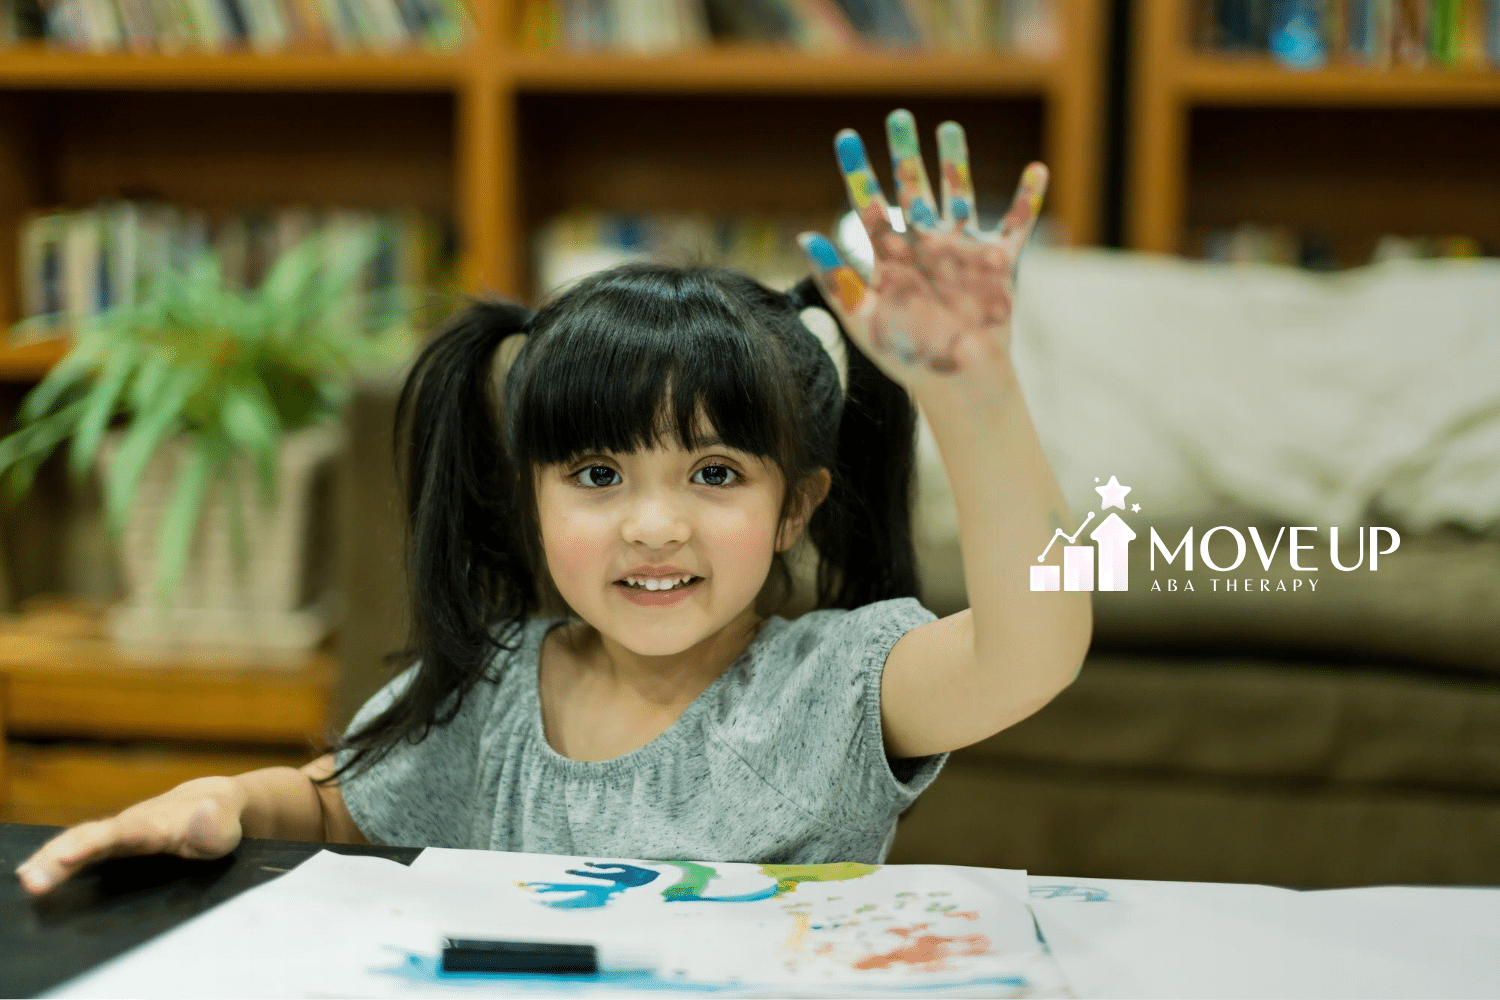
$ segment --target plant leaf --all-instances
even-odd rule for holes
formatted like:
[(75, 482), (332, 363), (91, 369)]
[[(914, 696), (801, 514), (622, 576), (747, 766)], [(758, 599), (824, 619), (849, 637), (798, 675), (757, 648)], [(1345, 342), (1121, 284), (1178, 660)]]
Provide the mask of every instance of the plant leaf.
[(127, 391), (128, 404), (137, 415), (148, 409), (152, 401), (160, 391), (172, 369), (174, 359), (167, 349), (158, 348), (150, 351), (142, 361)]
[(13, 503), (30, 488), (37, 470), (58, 444), (70, 435), (85, 407), (85, 401), (78, 400), (36, 421), (6, 437), (0, 444), (0, 476), (7, 476), (7, 499)]
[(80, 345), (76, 345), (47, 374), (27, 396), (18, 410), (18, 421), (28, 422), (38, 419), (51, 410), (68, 390), (84, 381), (94, 360), (93, 352), (80, 350)]
[(116, 410), (122, 390), (134, 367), (138, 351), (136, 345), (128, 343), (120, 345), (107, 356), (100, 378), (85, 396), (87, 407), (80, 419), (73, 439), (69, 457), (69, 470), (75, 478), (82, 478), (88, 471), (97, 452), (100, 441)]
[(281, 439), (282, 425), (274, 406), (270, 403), (263, 382), (252, 382), (247, 385), (233, 385), (227, 389), (221, 411), (221, 417), (228, 440), (241, 451), (247, 453), (255, 463), (262, 492), (268, 503), (274, 501), (276, 460)]
[(198, 437), (179, 473), (161, 524), (155, 578), (156, 596), (163, 606), (169, 603), (182, 578), (192, 540), (202, 518), (204, 501), (211, 474), (223, 456), (209, 438)]
[(146, 466), (155, 450), (177, 422), (187, 402), (208, 377), (208, 366), (202, 362), (196, 362), (173, 372), (150, 408), (138, 416), (131, 425), (114, 457), (105, 485), (105, 503), (106, 523), (117, 538), (122, 534), (129, 507)]

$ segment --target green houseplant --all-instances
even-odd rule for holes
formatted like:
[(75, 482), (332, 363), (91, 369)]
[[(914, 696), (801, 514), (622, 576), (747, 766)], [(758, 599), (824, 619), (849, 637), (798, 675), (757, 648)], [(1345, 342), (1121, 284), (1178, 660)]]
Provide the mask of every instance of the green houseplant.
[[(340, 235), (336, 247), (326, 235), (313, 235), (281, 255), (258, 287), (245, 291), (227, 283), (213, 254), (202, 254), (185, 268), (155, 274), (133, 304), (108, 309), (78, 324), (70, 351), (22, 402), (15, 431), (0, 442), (0, 469), (12, 498), (28, 490), (41, 463), (62, 443), (69, 442), (68, 470), (77, 478), (100, 468), (105, 522), (112, 537), (128, 549), (152, 538), (155, 564), (148, 573), (126, 567), (128, 602), (165, 612), (176, 602), (206, 513), (214, 514), (238, 575), (261, 540), (248, 538), (260, 524), (252, 497), (267, 511), (277, 502), (288, 442), (331, 428), (359, 371), (398, 365), (409, 355), (413, 339), (404, 324), (406, 289), (364, 287), (382, 237), (376, 225)], [(141, 505), (143, 482), (166, 479), (156, 503)]]

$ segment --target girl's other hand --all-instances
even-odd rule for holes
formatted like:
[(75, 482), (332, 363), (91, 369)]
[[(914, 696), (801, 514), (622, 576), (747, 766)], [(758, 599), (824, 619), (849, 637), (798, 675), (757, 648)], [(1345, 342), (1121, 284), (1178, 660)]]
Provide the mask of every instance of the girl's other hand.
[(943, 203), (939, 214), (921, 155), (913, 115), (902, 108), (887, 116), (888, 140), (906, 232), (898, 234), (891, 225), (887, 201), (871, 169), (859, 134), (845, 128), (835, 136), (835, 149), (851, 200), (874, 247), (874, 272), (868, 285), (822, 233), (802, 233), (798, 238), (814, 276), (851, 338), (894, 381), (912, 390), (927, 379), (1008, 363), (1016, 261), (1036, 223), (1049, 176), (1044, 164), (1033, 162), (1024, 169), (1012, 206), (996, 230), (978, 229), (965, 133), (957, 122), (947, 121), (937, 128)]
[(240, 818), (245, 804), (245, 793), (233, 777), (207, 777), (187, 782), (159, 796), (131, 806), (114, 817), (75, 825), (55, 836), (16, 869), (22, 884), (31, 895), (43, 895), (87, 865), (112, 857), (166, 853), (194, 859), (210, 859), (223, 856), (237, 847), (242, 835)]

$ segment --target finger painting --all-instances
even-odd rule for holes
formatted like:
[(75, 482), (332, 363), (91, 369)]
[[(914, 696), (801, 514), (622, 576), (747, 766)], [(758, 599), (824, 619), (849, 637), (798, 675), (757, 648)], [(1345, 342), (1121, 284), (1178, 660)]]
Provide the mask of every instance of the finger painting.
[(834, 299), (847, 315), (854, 313), (862, 304), (866, 290), (865, 282), (855, 270), (844, 262), (831, 242), (820, 233), (802, 237), (801, 242), (804, 250), (826, 288), (832, 291)]
[(917, 229), (930, 230), (937, 227), (938, 221), (934, 209), (932, 195), (922, 158), (914, 118), (909, 111), (903, 109), (891, 113), (887, 119), (888, 142), (897, 189), (897, 194), (906, 218)]
[(964, 129), (957, 122), (947, 121), (938, 127), (938, 137), (944, 204), (948, 219), (955, 228), (974, 228), (976, 212), (972, 177), (970, 173), (969, 158)]

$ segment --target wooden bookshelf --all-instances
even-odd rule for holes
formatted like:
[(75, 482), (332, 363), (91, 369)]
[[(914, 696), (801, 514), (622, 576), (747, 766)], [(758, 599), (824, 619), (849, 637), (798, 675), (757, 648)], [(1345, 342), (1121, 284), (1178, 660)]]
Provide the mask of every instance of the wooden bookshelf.
[[(80, 204), (133, 188), (213, 209), (239, 203), (324, 199), (380, 204), (405, 189), (409, 200), (450, 211), (462, 234), (464, 275), (471, 288), (529, 297), (528, 248), (537, 217), (528, 183), (528, 140), (554, 123), (537, 119), (538, 109), (567, 105), (567, 125), (580, 129), (609, 124), (588, 113), (590, 97), (654, 97), (667, 114), (701, 99), (768, 100), (774, 108), (746, 123), (723, 115), (684, 139), (731, 154), (752, 142), (778, 142), (799, 167), (783, 183), (810, 183), (830, 213), (837, 208), (829, 134), (818, 141), (815, 177), (795, 126), (752, 136), (748, 133), (818, 109), (826, 120), (857, 125), (875, 142), (868, 111), (918, 99), (936, 116), (951, 99), (973, 135), (994, 131), (1008, 142), (1004, 168), (1040, 156), (1054, 169), (1050, 208), (1071, 242), (1089, 244), (1097, 238), (1103, 0), (1060, 4), (1064, 44), (1058, 59), (1043, 61), (1008, 54), (868, 53), (824, 57), (740, 47), (649, 56), (521, 51), (512, 46), (513, 0), (476, 0), (473, 42), (455, 54), (292, 51), (272, 53), (80, 54), (33, 46), (6, 49), (0, 62), (0, 181), (15, 181), (0, 197), (0, 232), (12, 235), (25, 211), (42, 206)], [(145, 121), (163, 113), (169, 126), (150, 129), (155, 157), (121, 134), (89, 139), (104, 120)], [(13, 235), (0, 241), (0, 322), (17, 319)], [(735, 191), (729, 170), (714, 204), (748, 211), (774, 211), (799, 195), (755, 201), (754, 187)], [(641, 193), (646, 205), (670, 205), (673, 182), (662, 179)], [(228, 137), (212, 110), (222, 100), (231, 107), (239, 138)], [(999, 212), (1014, 183), (1013, 172), (1002, 186), (979, 189)], [(591, 190), (565, 190), (556, 196), (628, 211), (635, 204), (601, 205)], [(656, 151), (640, 143), (626, 155), (670, 162), (676, 150)], [(375, 125), (392, 140), (349, 143), (351, 126), (367, 133)], [(650, 118), (649, 101), (627, 107)], [(84, 166), (82, 145), (102, 166)], [(196, 135), (195, 115), (209, 135)], [(276, 169), (263, 160), (275, 149)], [(330, 117), (345, 124), (326, 131)]]
[(1402, 67), (1372, 68), (1334, 59), (1324, 69), (1291, 70), (1270, 59), (1194, 52), (1188, 41), (1192, 0), (1136, 0), (1133, 30), (1133, 81), (1127, 187), (1127, 241), (1134, 249), (1183, 253), (1193, 234), (1209, 226), (1231, 226), (1246, 222), (1283, 225), (1326, 233), (1355, 262), (1382, 232), (1422, 235), (1464, 234), (1500, 244), (1500, 84), (1500, 71)]
[[(889, 109), (907, 105), (917, 116), (935, 164), (934, 128), (946, 117), (966, 124), (982, 211), (1002, 214), (1026, 161), (1041, 157), (1054, 172), (1047, 207), (1070, 243), (1093, 244), (1099, 229), (1104, 0), (1061, 3), (1063, 51), (1048, 62), (1006, 54), (870, 53), (826, 57), (734, 47), (642, 57), (521, 51), (513, 44), (514, 0), (474, 0), (472, 42), (458, 52), (83, 54), (38, 47), (0, 49), (0, 327), (20, 319), (16, 236), (28, 213), (122, 196), (150, 197), (211, 211), (301, 203), (378, 208), (407, 205), (449, 214), (457, 223), (464, 286), (534, 301), (529, 247), (540, 223), (574, 207), (637, 212), (697, 211), (834, 218), (848, 203), (831, 149), (836, 130), (853, 125), (866, 136), (877, 174), (890, 186), (882, 123)], [(59, 823), (110, 810), (192, 776), (307, 758), (296, 736), (318, 719), (338, 727), (383, 678), (379, 656), (398, 646), (399, 534), (395, 530), (346, 588), (352, 636), (335, 654), (338, 676), (329, 684), (329, 656), (296, 674), (247, 664), (239, 673), (197, 662), (150, 670), (104, 662), (97, 645), (54, 644), (40, 661), (37, 641), (0, 631), (0, 681), (8, 685), (11, 735), (73, 738), (84, 731), (125, 744), (11, 745), (1, 816)], [(345, 465), (351, 488), (370, 509), (343, 513), (379, 522), (358, 537), (383, 537), (389, 452), (354, 445)], [(62, 343), (0, 347), (0, 387), (8, 408), (63, 355)], [(59, 476), (56, 488), (33, 503), (41, 528), (24, 532), (32, 562), (61, 546), (68, 496)], [(273, 705), (285, 731), (257, 736), (244, 728)], [(255, 744), (226, 758), (214, 744)], [(113, 788), (109, 802), (77, 790)], [(197, 729), (172, 733), (172, 717)], [(67, 733), (52, 732), (68, 716), (76, 723)]]
[(63, 339), (57, 339), (19, 344), (0, 344), (0, 380), (27, 382), (40, 380), (58, 362), (67, 354), (71, 341)]

